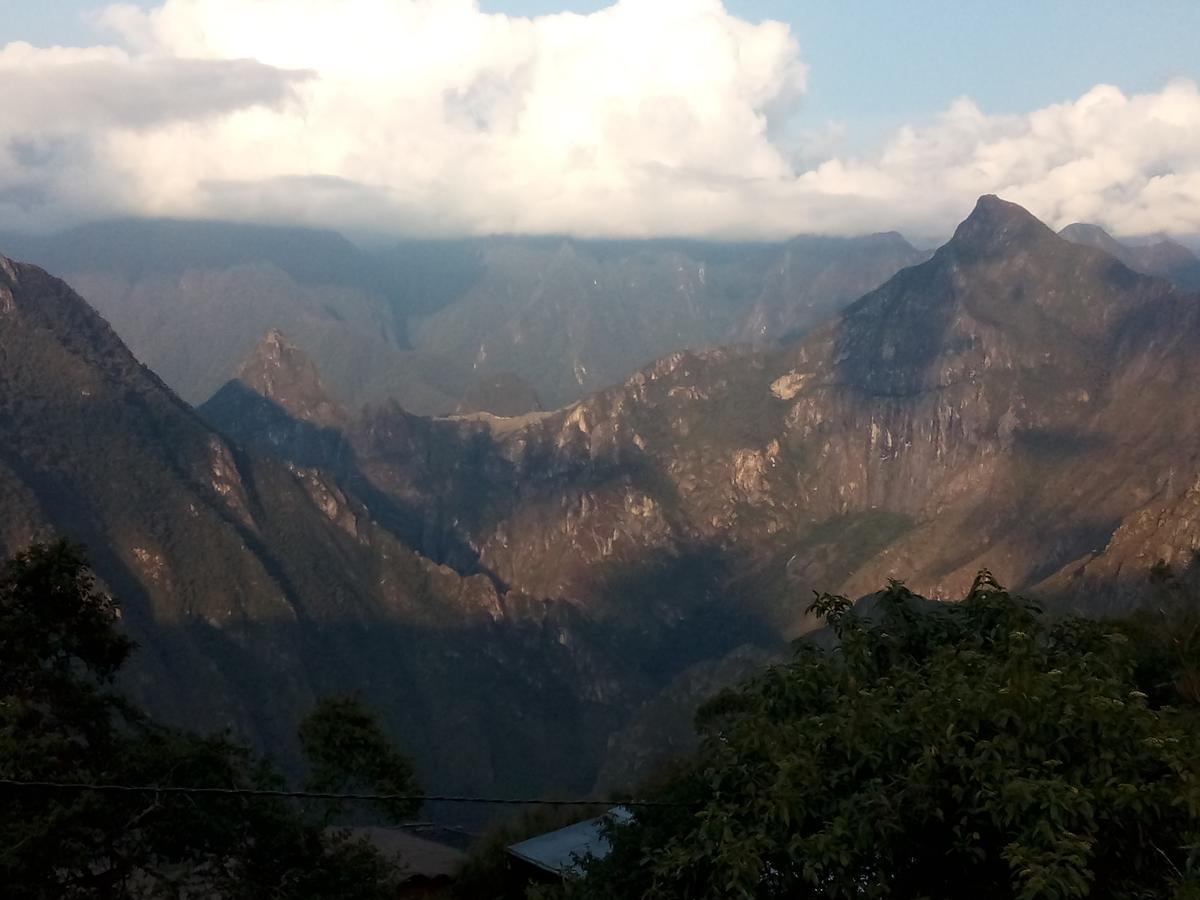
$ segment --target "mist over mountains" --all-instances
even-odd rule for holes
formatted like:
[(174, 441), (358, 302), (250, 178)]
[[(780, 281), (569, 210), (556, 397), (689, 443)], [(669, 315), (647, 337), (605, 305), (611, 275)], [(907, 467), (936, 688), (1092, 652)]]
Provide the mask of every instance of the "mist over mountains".
[[(894, 233), (849, 239), (800, 237), (782, 244), (723, 244), (688, 241), (582, 241), (563, 238), (506, 238), (417, 241), (363, 251), (333, 232), (182, 221), (120, 221), (80, 227), (48, 238), (4, 236), (7, 251), (62, 274), (109, 320), (134, 352), (188, 402), (201, 403), (220, 388), (267, 330), (280, 328), (317, 362), (333, 393), (349, 407), (393, 398), (415, 413), (447, 414), (491, 395), (491, 411), (509, 413), (562, 405), (623, 379), (633, 370), (675, 350), (733, 341), (765, 342), (812, 327), (922, 254)], [(496, 379), (514, 379), (511, 392), (497, 396)]]
[[(292, 725), (321, 693), (360, 691), (415, 757), (426, 785), (455, 790), (584, 790), (627, 783), (686, 742), (686, 710), (812, 628), (804, 610), (814, 588), (861, 596), (897, 576), (928, 596), (957, 597), (980, 567), (1051, 604), (1097, 614), (1131, 607), (1145, 594), (1148, 570), (1160, 560), (1185, 571), (1200, 540), (1199, 403), (1200, 297), (1188, 289), (1195, 264), (1175, 247), (1126, 247), (1087, 227), (1055, 233), (1016, 205), (985, 196), (948, 242), (929, 257), (892, 235), (748, 245), (499, 239), (418, 244), (367, 253), (331, 234), (186, 223), (125, 223), (2, 247), (62, 268), (69, 282), (4, 258), (0, 275), (0, 552), (57, 533), (85, 542), (101, 579), (124, 600), (125, 626), (140, 643), (130, 687), (139, 701), (171, 720), (233, 729), (287, 759)], [(452, 417), (428, 418), (406, 403), (425, 360), (443, 381), (419, 383)]]

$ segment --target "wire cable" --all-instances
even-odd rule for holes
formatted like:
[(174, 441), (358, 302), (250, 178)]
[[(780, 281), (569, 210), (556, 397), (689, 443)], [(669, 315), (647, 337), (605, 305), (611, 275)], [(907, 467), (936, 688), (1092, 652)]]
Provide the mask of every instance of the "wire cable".
[(638, 800), (522, 798), (472, 797), (465, 796), (344, 793), (255, 788), (219, 787), (209, 786), (197, 787), (162, 785), (136, 785), (105, 783), (34, 781), (0, 778), (0, 786), (9, 787), (69, 791), (89, 791), (111, 793), (136, 793), (235, 796), (358, 802), (402, 802), (556, 806), (622, 806), (640, 808), (679, 808), (696, 806), (697, 804), (666, 801)]

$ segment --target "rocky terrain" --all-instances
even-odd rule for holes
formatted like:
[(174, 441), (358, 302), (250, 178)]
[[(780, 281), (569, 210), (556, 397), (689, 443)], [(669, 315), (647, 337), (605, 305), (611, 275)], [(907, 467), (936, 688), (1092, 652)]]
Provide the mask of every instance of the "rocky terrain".
[[(630, 605), (669, 635), (677, 622), (735, 614), (745, 639), (760, 633), (794, 634), (805, 629), (804, 599), (813, 588), (865, 593), (889, 577), (904, 577), (923, 593), (955, 597), (984, 564), (1013, 587), (1036, 590), (1061, 571), (1101, 555), (1127, 519), (1156, 498), (1172, 497), (1194, 469), (1192, 446), (1183, 436), (1193, 423), (1177, 404), (1190, 391), (1197, 299), (1164, 280), (1137, 274), (1105, 252), (1065, 241), (1017, 206), (985, 197), (951, 240), (925, 263), (906, 269), (808, 338), (780, 349), (720, 349), (670, 354), (623, 384), (556, 412), (518, 419), (422, 420), (393, 406), (374, 409), (340, 430), (359, 477), (422, 521), (425, 552), (461, 571), (484, 571), (501, 586), (570, 599), (596, 615), (626, 622)], [(256, 441), (253, 420), (224, 418), (206, 410), (225, 431), (246, 442)]]
[(318, 362), (280, 331), (269, 329), (197, 415), (125, 349), (112, 330), (65, 285), (33, 267), (4, 262), (0, 282), (0, 551), (56, 531), (88, 542), (102, 578), (125, 599), (127, 627), (142, 643), (135, 692), (155, 709), (194, 722), (231, 726), (286, 754), (288, 729), (320, 692), (362, 690), (417, 756), (426, 784), (460, 790), (584, 790), (647, 774), (668, 747), (685, 744), (687, 708), (812, 627), (804, 611), (814, 589), (865, 595), (893, 576), (932, 596), (956, 598), (985, 564), (1006, 584), (1087, 612), (1113, 612), (1137, 603), (1158, 560), (1186, 569), (1200, 540), (1196, 399), (1200, 298), (1165, 279), (1137, 273), (1105, 251), (1063, 239), (1017, 206), (985, 196), (944, 247), (865, 294), (829, 323), (791, 342), (672, 352), (613, 386), (559, 409), (502, 417), (475, 409), (428, 419), (387, 400), (354, 411), (329, 386)]

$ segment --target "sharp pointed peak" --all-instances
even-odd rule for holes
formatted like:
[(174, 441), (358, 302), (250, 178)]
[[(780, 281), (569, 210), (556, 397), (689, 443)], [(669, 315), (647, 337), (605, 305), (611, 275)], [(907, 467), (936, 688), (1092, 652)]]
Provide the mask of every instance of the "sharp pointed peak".
[(1051, 229), (1020, 205), (1002, 199), (995, 195), (989, 194), (980, 197), (970, 215), (958, 227), (947, 247), (976, 251), (1003, 250), (1014, 245), (1057, 238)]
[(276, 327), (266, 332), (236, 371), (234, 379), (251, 390), (272, 401), (296, 418), (324, 425), (336, 424), (343, 417), (341, 411), (328, 395), (316, 365), (310, 357)]
[(1046, 231), (1051, 230), (1025, 208), (1014, 202), (1005, 200), (994, 194), (987, 194), (979, 197), (972, 212), (966, 221), (973, 221), (996, 225), (1009, 226), (1013, 225), (1034, 226)]

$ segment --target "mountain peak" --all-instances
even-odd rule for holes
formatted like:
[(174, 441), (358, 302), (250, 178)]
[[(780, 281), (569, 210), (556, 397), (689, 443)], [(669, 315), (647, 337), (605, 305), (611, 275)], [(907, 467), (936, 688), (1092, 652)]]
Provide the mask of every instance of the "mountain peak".
[(1104, 249), (1123, 246), (1101, 226), (1090, 223), (1076, 222), (1066, 226), (1059, 231), (1059, 236), (1074, 243), (1094, 246)]
[(1021, 206), (989, 194), (979, 198), (973, 211), (958, 227), (948, 246), (977, 253), (1008, 252), (1015, 245), (1042, 241), (1056, 236), (1052, 230)]
[(235, 380), (251, 390), (270, 400), (296, 419), (324, 426), (338, 425), (344, 419), (344, 415), (327, 393), (316, 366), (310, 358), (277, 329), (270, 329), (235, 373)]

